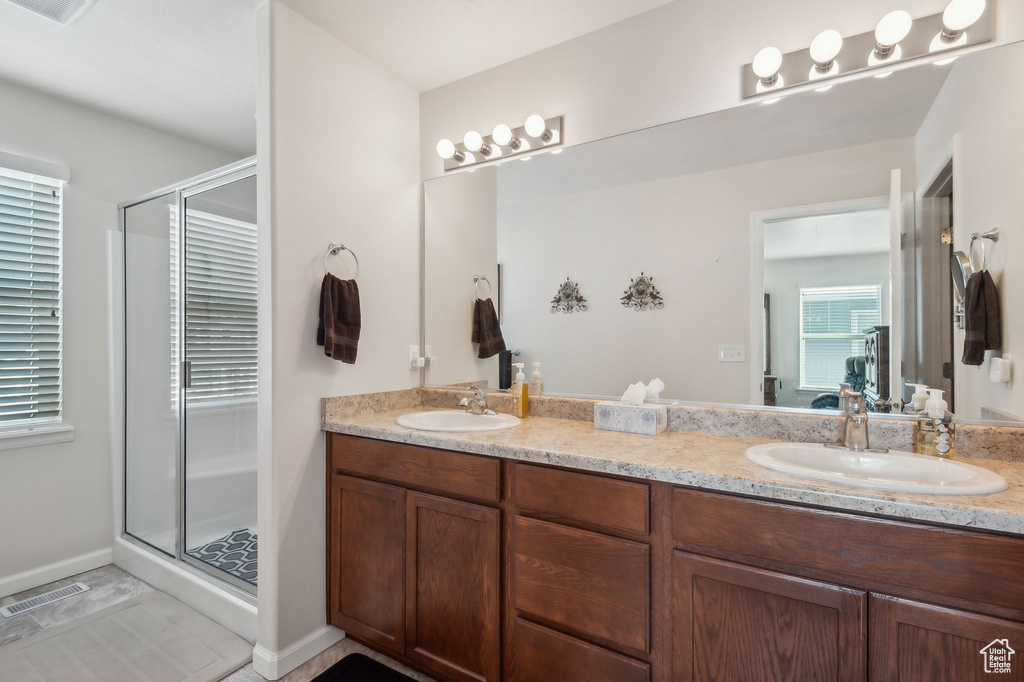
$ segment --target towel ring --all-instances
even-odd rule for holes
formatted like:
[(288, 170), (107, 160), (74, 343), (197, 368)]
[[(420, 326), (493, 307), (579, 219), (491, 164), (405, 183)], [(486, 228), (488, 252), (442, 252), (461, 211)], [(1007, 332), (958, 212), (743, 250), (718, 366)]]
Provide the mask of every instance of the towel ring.
[(491, 285), (487, 277), (479, 275), (474, 275), (474, 291), (478, 298), (481, 298), (479, 291), (480, 282), (483, 282), (487, 284), (487, 298), (489, 298), (491, 294)]
[(324, 268), (325, 274), (330, 274), (327, 263), (329, 257), (337, 254), (344, 250), (349, 252), (354, 260), (356, 269), (355, 274), (352, 278), (354, 280), (358, 278), (360, 270), (360, 266), (358, 258), (354, 252), (343, 244), (338, 244), (332, 242), (329, 247), (327, 252), (324, 257)]
[[(986, 239), (996, 243), (999, 238), (999, 231), (997, 227), (983, 233), (974, 232), (971, 236), (969, 255), (969, 263), (973, 272), (979, 272), (985, 270), (987, 265), (986, 248)], [(981, 239), (981, 264), (980, 268), (975, 266), (974, 261), (974, 242)]]

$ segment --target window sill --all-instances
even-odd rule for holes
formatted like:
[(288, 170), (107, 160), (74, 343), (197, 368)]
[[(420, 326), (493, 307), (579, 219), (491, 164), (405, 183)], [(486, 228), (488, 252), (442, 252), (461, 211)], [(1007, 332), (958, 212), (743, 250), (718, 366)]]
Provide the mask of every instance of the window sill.
[(74, 434), (74, 427), (70, 425), (55, 423), (56, 424), (13, 428), (6, 430), (0, 430), (0, 450), (7, 450), (72, 441)]

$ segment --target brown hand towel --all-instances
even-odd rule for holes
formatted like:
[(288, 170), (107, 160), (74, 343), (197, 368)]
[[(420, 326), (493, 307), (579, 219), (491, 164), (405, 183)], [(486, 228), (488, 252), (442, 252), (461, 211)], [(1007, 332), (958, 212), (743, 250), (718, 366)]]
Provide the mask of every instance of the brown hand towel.
[(968, 281), (965, 294), (965, 337), (962, 361), (965, 365), (979, 366), (983, 364), (985, 351), (999, 349), (1001, 344), (1001, 325), (998, 292), (995, 284), (988, 270), (972, 274)]
[(488, 358), (506, 350), (506, 347), (501, 332), (495, 308), (493, 302), (489, 299), (477, 299), (474, 304), (472, 339), (472, 343), (479, 343), (478, 359)]
[(330, 274), (326, 274), (321, 285), (319, 319), (317, 334), (317, 345), (324, 346), (324, 355), (349, 364), (354, 364), (356, 360), (358, 341), (360, 335), (361, 321), (360, 304), (358, 286), (355, 280), (342, 280)]

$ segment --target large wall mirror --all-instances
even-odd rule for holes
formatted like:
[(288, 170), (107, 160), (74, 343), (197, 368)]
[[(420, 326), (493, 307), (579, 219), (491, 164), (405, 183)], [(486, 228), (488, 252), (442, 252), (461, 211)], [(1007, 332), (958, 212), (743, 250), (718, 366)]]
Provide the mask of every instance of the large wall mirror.
[[(909, 399), (916, 382), (945, 390), (951, 409), (962, 419), (1012, 421), (1024, 419), (1024, 387), (991, 372), (1024, 336), (1024, 215), (1024, 42), (958, 56), (953, 62), (934, 63), (752, 104), (532, 157), (448, 175), (424, 183), (424, 335), (435, 361), (425, 372), (424, 385), (476, 384), (496, 389), (507, 387), (507, 362), (541, 362), (546, 394), (598, 397), (619, 396), (629, 383), (659, 377), (666, 383), (662, 398), (683, 402), (769, 406), (793, 409), (836, 409), (840, 384), (849, 383), (875, 401)], [(489, 296), (495, 304), (508, 354), (482, 358), (472, 338), (474, 301)], [(976, 338), (965, 353), (964, 307), (966, 316), (983, 314), (1001, 326), (996, 350), (979, 351)], [(987, 269), (998, 295), (966, 302), (957, 278)]]

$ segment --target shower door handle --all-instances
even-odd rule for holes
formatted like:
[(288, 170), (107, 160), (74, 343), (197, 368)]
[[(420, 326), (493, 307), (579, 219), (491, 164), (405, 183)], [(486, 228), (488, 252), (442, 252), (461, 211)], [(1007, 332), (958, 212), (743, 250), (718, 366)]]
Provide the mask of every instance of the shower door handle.
[(185, 390), (191, 388), (192, 380), (192, 367), (190, 361), (183, 361), (181, 365), (182, 385)]

